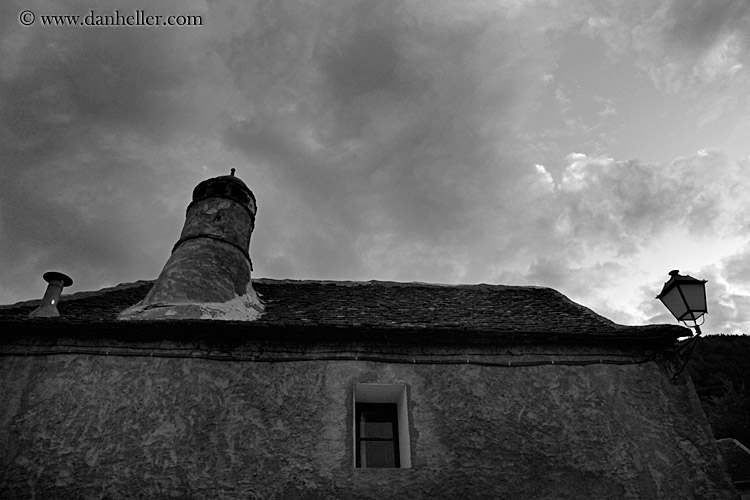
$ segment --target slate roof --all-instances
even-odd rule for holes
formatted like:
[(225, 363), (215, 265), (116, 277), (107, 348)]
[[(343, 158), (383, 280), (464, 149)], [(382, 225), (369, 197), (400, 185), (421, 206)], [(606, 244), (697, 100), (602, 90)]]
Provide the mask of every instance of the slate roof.
[[(454, 332), (482, 334), (493, 336), (553, 336), (558, 338), (621, 339), (658, 339), (670, 341), (692, 334), (687, 329), (674, 325), (625, 326), (616, 324), (550, 288), (529, 286), (478, 285), (442, 285), (421, 283), (321, 281), (254, 279), (252, 284), (267, 307), (260, 319), (252, 322), (221, 322), (223, 330), (233, 330), (324, 329), (365, 330), (387, 332)], [(31, 301), (0, 307), (0, 326), (21, 326), (27, 329), (77, 329), (94, 326), (120, 330), (138, 325), (139, 330), (151, 328), (164, 331), (171, 326), (183, 330), (191, 324), (205, 325), (207, 320), (186, 321), (134, 322), (117, 320), (117, 313), (143, 299), (154, 281), (141, 281), (93, 292), (82, 292), (62, 297), (58, 306), (62, 317), (53, 319), (29, 319), (28, 315), (40, 301)]]

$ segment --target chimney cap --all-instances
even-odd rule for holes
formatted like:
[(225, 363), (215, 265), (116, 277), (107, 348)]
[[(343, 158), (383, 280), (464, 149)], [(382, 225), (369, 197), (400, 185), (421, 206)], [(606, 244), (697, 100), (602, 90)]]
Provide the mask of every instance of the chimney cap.
[[(246, 184), (237, 176), (230, 174), (207, 179), (199, 183), (194, 189), (192, 199), (195, 201), (208, 197), (218, 195), (228, 195), (233, 197), (237, 197), (235, 194), (237, 189), (233, 189), (229, 186), (233, 185), (237, 187), (251, 198), (254, 204), (256, 201), (254, 194)], [(238, 201), (246, 205), (248, 201), (245, 196), (239, 195)], [(214, 186), (210, 190), (209, 186)], [(221, 187), (216, 186), (223, 184)]]
[(246, 184), (240, 178), (233, 175), (223, 175), (225, 176), (220, 176), (209, 179), (203, 182), (222, 180), (220, 181), (227, 181), (232, 182), (241, 186), (249, 191), (251, 191)]
[(46, 282), (50, 283), (54, 281), (63, 281), (63, 287), (67, 287), (73, 285), (73, 280), (68, 276), (60, 272), (54, 271), (50, 271), (43, 274), (43, 278)]

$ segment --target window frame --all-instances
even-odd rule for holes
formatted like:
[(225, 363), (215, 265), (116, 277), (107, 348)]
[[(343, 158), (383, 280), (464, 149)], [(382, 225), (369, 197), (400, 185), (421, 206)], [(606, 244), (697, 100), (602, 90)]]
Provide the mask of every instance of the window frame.
[(358, 404), (384, 403), (396, 405), (395, 415), (396, 437), (395, 446), (397, 450), (397, 466), (392, 468), (411, 468), (410, 438), (408, 414), (407, 394), (406, 385), (402, 384), (359, 383), (354, 386), (352, 401), (352, 464), (355, 469), (368, 469), (368, 467), (362, 467), (359, 463), (359, 418)]

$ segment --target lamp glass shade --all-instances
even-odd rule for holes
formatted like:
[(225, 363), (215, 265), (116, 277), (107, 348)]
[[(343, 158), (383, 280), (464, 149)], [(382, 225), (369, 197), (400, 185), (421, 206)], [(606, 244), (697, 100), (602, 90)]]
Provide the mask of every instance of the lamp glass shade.
[(680, 319), (687, 314), (688, 310), (687, 306), (684, 301), (678, 287), (673, 287), (659, 298), (669, 310), (675, 318)]
[(706, 296), (705, 291), (705, 281), (692, 278), (679, 276), (665, 286), (665, 290), (658, 297), (675, 317), (678, 321), (696, 321), (707, 312)]
[(707, 312), (705, 289), (704, 283), (700, 282), (695, 282), (691, 283), (683, 283), (678, 286), (684, 296), (689, 314), (684, 319), (697, 319)]

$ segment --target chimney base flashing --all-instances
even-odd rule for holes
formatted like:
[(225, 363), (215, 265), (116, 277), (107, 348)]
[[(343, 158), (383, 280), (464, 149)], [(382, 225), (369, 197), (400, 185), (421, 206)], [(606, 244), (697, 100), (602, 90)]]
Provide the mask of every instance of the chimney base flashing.
[(255, 321), (262, 315), (264, 307), (253, 288), (249, 286), (246, 294), (237, 296), (225, 302), (187, 303), (174, 303), (138, 304), (121, 312), (118, 319), (123, 320), (189, 320), (204, 319), (230, 321)]

